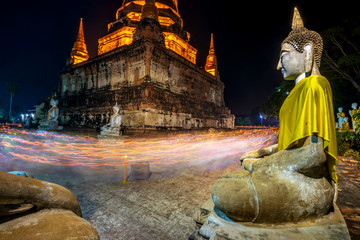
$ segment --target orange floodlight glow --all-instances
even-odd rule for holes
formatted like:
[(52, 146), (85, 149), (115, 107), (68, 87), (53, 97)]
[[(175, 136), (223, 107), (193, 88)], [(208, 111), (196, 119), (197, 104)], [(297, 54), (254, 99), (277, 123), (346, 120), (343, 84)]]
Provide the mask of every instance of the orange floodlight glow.
[(98, 42), (99, 43), (98, 48), (98, 54), (100, 55), (104, 53), (108, 52), (116, 48), (122, 47), (122, 46), (126, 45), (130, 45), (133, 41), (133, 35), (135, 31), (135, 27), (130, 27), (126, 26), (122, 28), (99, 39)]
[(196, 64), (196, 57), (197, 51), (198, 50), (193, 47), (187, 42), (175, 34), (170, 32), (163, 32), (165, 39), (165, 44), (166, 48), (170, 49), (183, 57), (193, 63)]
[[(116, 13), (116, 20), (120, 20), (118, 18), (119, 12), (123, 10), (125, 8), (131, 4), (134, 4), (142, 6), (145, 5), (145, 0), (141, 0), (143, 1), (133, 1), (126, 4), (119, 8)], [(178, 11), (172, 8), (167, 5), (161, 3), (155, 2), (155, 6), (159, 9), (169, 9), (175, 14), (179, 17), (180, 17)]]
[[(167, 27), (172, 25), (176, 23), (170, 18), (168, 17), (159, 16), (159, 24)], [(131, 12), (127, 14), (127, 16), (131, 21), (138, 22), (141, 20), (141, 13), (135, 12)]]

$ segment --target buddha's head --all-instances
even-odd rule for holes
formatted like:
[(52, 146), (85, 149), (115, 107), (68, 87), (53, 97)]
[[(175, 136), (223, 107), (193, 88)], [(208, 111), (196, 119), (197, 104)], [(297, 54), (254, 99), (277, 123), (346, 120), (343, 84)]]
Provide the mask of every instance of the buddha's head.
[(344, 117), (343, 121), (344, 123), (348, 122), (348, 117)]
[(58, 100), (55, 100), (53, 97), (50, 101), (50, 105), (53, 107), (57, 106), (58, 102)]
[(297, 78), (300, 74), (306, 73), (306, 75), (310, 75), (315, 74), (320, 75), (319, 69), (323, 47), (323, 42), (321, 36), (317, 32), (311, 31), (305, 28), (298, 10), (295, 6), (293, 19), (292, 24), (292, 30), (286, 39), (283, 41), (281, 49), (280, 58), (277, 69), (281, 71), (285, 80), (293, 80)]
[(352, 103), (351, 107), (353, 108), (351, 109), (357, 109), (357, 103)]
[(113, 108), (113, 110), (114, 114), (118, 114), (119, 110), (119, 107), (117, 103), (116, 104)]
[(342, 112), (343, 110), (342, 106), (341, 108), (340, 106), (338, 109), (339, 112)]

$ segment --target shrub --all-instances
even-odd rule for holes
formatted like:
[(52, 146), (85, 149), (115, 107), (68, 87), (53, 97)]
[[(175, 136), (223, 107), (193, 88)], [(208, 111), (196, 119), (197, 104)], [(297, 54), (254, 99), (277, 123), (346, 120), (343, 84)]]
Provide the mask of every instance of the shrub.
[(345, 158), (346, 157), (351, 157), (358, 161), (360, 161), (360, 153), (357, 151), (350, 149), (348, 150), (344, 153)]
[(360, 152), (359, 154), (360, 148), (360, 134), (355, 132), (346, 131), (344, 132), (339, 132), (337, 129), (337, 135), (338, 153), (339, 155), (347, 157), (351, 157), (358, 161), (358, 167), (360, 170)]
[(347, 130), (343, 132), (339, 132), (337, 129), (337, 138), (338, 150), (338, 154), (342, 156), (345, 152), (351, 149), (355, 151), (360, 151), (360, 134)]
[(355, 129), (358, 133), (360, 130), (360, 111), (357, 111), (353, 116), (353, 117), (355, 121)]

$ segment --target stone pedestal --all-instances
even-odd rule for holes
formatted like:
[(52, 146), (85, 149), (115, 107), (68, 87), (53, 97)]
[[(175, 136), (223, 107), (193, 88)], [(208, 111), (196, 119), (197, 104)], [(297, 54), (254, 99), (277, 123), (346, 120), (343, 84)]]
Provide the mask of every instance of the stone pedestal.
[(150, 164), (148, 163), (139, 163), (131, 165), (131, 169), (130, 173), (128, 177), (129, 180), (144, 180), (149, 179), (152, 173), (150, 170)]
[(233, 222), (220, 212), (214, 210), (214, 205), (212, 200), (210, 199), (198, 210), (194, 216), (195, 221), (197, 226), (195, 231), (189, 236), (189, 240), (201, 240), (205, 239), (216, 240), (236, 240), (245, 239), (249, 240), (253, 239), (255, 240), (259, 239), (268, 240), (272, 239), (293, 240), (301, 240), (305, 239), (310, 240), (321, 240), (319, 239), (336, 240), (341, 239), (350, 240), (350, 236), (344, 219), (338, 207), (335, 204), (333, 211), (321, 218), (316, 220), (296, 223), (278, 224), (274, 225), (266, 224), (258, 224), (246, 222)]
[(38, 129), (42, 130), (53, 131), (59, 131), (63, 130), (63, 127), (62, 126), (58, 126), (58, 121), (40, 121)]
[(121, 127), (113, 127), (103, 126), (101, 129), (100, 135), (97, 137), (102, 138), (106, 138), (108, 136), (114, 137), (118, 137), (122, 135)]

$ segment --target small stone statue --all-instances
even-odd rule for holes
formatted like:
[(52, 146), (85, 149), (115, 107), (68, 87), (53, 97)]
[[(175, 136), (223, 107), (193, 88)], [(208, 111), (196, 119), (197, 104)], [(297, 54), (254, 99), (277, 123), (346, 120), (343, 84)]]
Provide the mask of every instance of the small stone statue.
[(352, 103), (351, 107), (352, 109), (353, 110), (349, 110), (349, 114), (351, 118), (352, 123), (352, 127), (355, 131), (355, 118), (354, 120), (353, 116), (357, 111), (357, 103)]
[(32, 119), (33, 120), (31, 116), (27, 116), (25, 120), (24, 128), (31, 128), (32, 123)]
[(110, 119), (110, 123), (107, 124), (102, 127), (101, 126), (101, 131), (100, 135), (103, 136), (118, 136), (122, 135), (121, 129), (122, 119), (121, 115), (119, 113), (119, 107), (117, 103), (116, 104), (113, 108), (114, 113), (111, 117)]
[(343, 120), (345, 116), (345, 112), (344, 114), (343, 109), (344, 108), (340, 107), (339, 106), (337, 115), (339, 128), (342, 129)]
[(44, 130), (63, 130), (63, 127), (58, 125), (59, 109), (57, 105), (58, 104), (58, 100), (55, 100), (53, 97), (50, 101), (50, 105), (52, 106), (48, 111), (46, 120), (41, 120), (39, 123), (39, 129)]
[(344, 117), (343, 119), (342, 130), (349, 130), (350, 129), (349, 126), (348, 117)]

